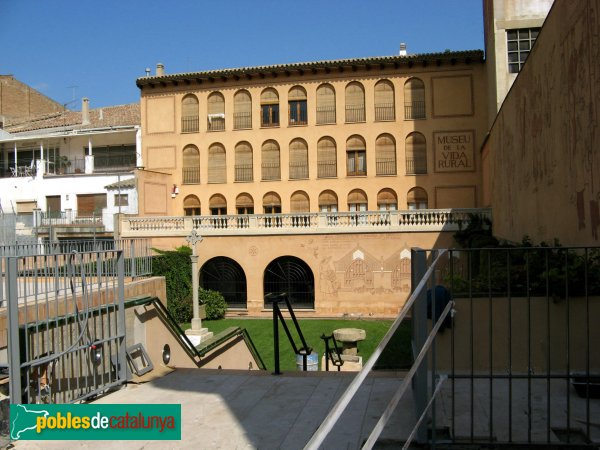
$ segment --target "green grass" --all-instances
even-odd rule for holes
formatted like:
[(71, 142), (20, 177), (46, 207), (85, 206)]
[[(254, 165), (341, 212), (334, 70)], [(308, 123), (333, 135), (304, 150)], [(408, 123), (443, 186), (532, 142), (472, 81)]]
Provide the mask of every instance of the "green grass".
[[(359, 355), (363, 357), (363, 364), (369, 358), (393, 322), (386, 320), (368, 320), (300, 319), (299, 323), (308, 346), (312, 347), (319, 355), (319, 361), (324, 351), (324, 341), (319, 337), (323, 334), (331, 335), (335, 329), (344, 328), (360, 328), (366, 330), (366, 339), (358, 343)], [(247, 330), (268, 370), (274, 370), (274, 359), (273, 328), (272, 319), (260, 319), (236, 318), (217, 320), (203, 320), (202, 324), (215, 334), (229, 327), (236, 326)], [(405, 369), (411, 366), (412, 360), (410, 352), (410, 327), (409, 323), (403, 323), (392, 338), (376, 364), (374, 369)], [(279, 329), (280, 343), (280, 366), (282, 371), (296, 371), (296, 359), (291, 346), (281, 325)], [(296, 345), (301, 348), (300, 340), (295, 331), (291, 320), (286, 320), (287, 325), (295, 339)], [(182, 324), (183, 329), (189, 328), (189, 324)]]

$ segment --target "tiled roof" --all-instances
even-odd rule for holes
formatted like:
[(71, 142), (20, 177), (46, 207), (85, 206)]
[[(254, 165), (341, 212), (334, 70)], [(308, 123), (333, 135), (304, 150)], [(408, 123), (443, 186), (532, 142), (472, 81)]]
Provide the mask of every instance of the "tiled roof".
[(333, 69), (342, 67), (375, 66), (386, 66), (391, 65), (398, 67), (423, 62), (431, 62), (438, 63), (447, 62), (451, 63), (462, 62), (482, 62), (484, 57), (482, 50), (466, 50), (464, 51), (448, 51), (440, 53), (434, 53), (403, 55), (333, 60), (307, 62), (265, 66), (247, 67), (163, 75), (164, 76), (146, 76), (138, 78), (136, 82), (138, 87), (160, 83), (184, 81), (222, 77), (236, 77), (296, 71), (301, 73), (306, 70)]
[(110, 190), (116, 190), (120, 188), (123, 189), (128, 189), (135, 188), (135, 178), (128, 178), (130, 179), (122, 180), (118, 181), (105, 186), (105, 189)]
[(59, 128), (65, 131), (72, 130), (82, 130), (109, 127), (140, 125), (141, 121), (139, 103), (130, 104), (91, 109), (89, 112), (89, 124), (82, 125), (82, 113), (79, 111), (67, 111), (43, 115), (24, 121), (9, 123), (5, 124), (4, 130), (12, 134), (36, 130), (54, 129)]

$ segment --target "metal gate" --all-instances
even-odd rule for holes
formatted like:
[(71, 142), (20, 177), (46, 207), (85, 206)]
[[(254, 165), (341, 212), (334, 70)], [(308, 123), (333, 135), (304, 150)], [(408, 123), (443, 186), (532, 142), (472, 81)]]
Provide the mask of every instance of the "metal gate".
[(81, 253), (77, 252), (57, 254), (1, 258), (5, 274), (4, 287), (8, 301), (8, 348), (11, 403), (66, 403), (80, 401), (97, 395), (126, 381), (125, 315), (124, 310), (124, 259), (122, 250), (108, 250)]

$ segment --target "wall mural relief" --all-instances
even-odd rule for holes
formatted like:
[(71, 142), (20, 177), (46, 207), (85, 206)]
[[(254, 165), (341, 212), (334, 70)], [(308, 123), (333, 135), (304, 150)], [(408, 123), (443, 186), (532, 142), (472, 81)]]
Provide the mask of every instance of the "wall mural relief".
[(320, 292), (324, 294), (336, 295), (341, 292), (368, 293), (374, 295), (382, 294), (409, 293), (411, 281), (410, 275), (411, 255), (410, 251), (405, 245), (402, 250), (398, 250), (386, 259), (383, 255), (378, 258), (357, 244), (354, 249), (335, 261), (331, 255), (321, 258), (319, 265)]

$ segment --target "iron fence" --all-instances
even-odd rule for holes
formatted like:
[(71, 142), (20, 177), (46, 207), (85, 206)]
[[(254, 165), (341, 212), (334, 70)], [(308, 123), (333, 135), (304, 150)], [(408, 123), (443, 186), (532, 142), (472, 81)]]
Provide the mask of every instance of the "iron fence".
[[(124, 298), (124, 254), (120, 249), (94, 252), (2, 257), (5, 290), (8, 301), (8, 357), (11, 403), (63, 403), (79, 401), (102, 393), (126, 381), (126, 364)], [(44, 263), (39, 265), (40, 257)]]

